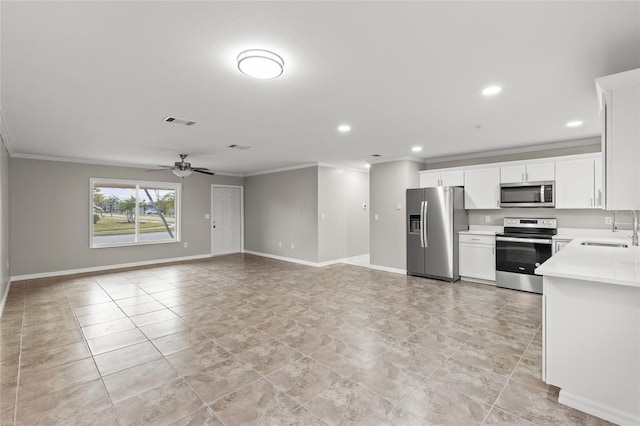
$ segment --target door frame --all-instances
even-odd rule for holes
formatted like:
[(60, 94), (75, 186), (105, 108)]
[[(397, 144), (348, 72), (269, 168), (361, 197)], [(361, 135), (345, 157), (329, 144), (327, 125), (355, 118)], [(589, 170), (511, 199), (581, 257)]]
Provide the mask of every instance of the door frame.
[(245, 253), (244, 244), (244, 187), (241, 185), (231, 185), (211, 184), (210, 195), (210, 256), (213, 257), (215, 256), (213, 252), (214, 245), (213, 243), (214, 239), (213, 234), (213, 220), (214, 204), (213, 190), (216, 188), (240, 188), (240, 240), (241, 244), (240, 249), (240, 253)]

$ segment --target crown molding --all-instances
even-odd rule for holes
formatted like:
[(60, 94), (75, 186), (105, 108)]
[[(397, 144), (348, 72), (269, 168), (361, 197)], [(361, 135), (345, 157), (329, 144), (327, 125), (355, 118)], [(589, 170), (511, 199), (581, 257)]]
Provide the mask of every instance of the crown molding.
[(294, 166), (280, 168), (272, 169), (256, 172), (244, 174), (244, 177), (248, 177), (267, 174), (287, 171), (300, 169), (312, 167), (317, 167), (320, 163), (305, 163)]
[[(141, 164), (135, 164), (120, 162), (78, 158), (62, 157), (30, 154), (14, 153), (11, 158), (28, 159), (45, 161), (66, 162), (71, 163), (93, 165), (117, 167), (121, 167), (141, 169), (157, 168), (157, 164), (151, 164), (147, 165)], [(215, 176), (244, 177), (244, 175), (231, 173), (220, 172), (216, 172)]]
[(403, 157), (398, 157), (382, 158), (375, 160), (369, 161), (369, 164), (378, 164), (390, 162), (401, 161), (411, 161), (420, 163), (424, 164), (426, 159), (422, 158), (415, 157), (409, 156), (401, 156)]
[(522, 147), (517, 147), (488, 151), (484, 151), (455, 155), (450, 156), (434, 157), (428, 158), (423, 161), (427, 164), (435, 164), (444, 162), (457, 161), (506, 155), (528, 153), (557, 149), (577, 147), (601, 143), (600, 135), (588, 138), (562, 141)]

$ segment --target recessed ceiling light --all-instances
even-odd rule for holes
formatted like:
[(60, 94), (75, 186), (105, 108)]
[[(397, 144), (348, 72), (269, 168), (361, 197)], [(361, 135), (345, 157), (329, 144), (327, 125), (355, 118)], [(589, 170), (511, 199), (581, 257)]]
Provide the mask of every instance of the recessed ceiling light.
[(259, 49), (253, 49), (249, 50), (246, 50), (240, 53), (237, 58), (237, 65), (239, 70), (244, 74), (251, 77), (259, 79), (272, 79), (278, 77), (283, 73), (284, 61), (280, 56), (270, 51)]
[(338, 131), (342, 133), (345, 133), (350, 131), (351, 130), (351, 126), (347, 124), (343, 124), (338, 126)]
[(422, 151), (422, 147), (420, 146), (415, 146), (411, 148), (413, 152), (418, 152)]
[(582, 125), (583, 123), (583, 121), (577, 120), (573, 121), (571, 121), (566, 124), (566, 127), (570, 127), (570, 128), (574, 127), (578, 127)]
[(365, 163), (365, 168), (369, 169), (370, 167), (371, 169), (371, 164), (367, 163)]
[(502, 89), (500, 86), (490, 86), (483, 89), (482, 94), (485, 96), (491, 96), (500, 93)]

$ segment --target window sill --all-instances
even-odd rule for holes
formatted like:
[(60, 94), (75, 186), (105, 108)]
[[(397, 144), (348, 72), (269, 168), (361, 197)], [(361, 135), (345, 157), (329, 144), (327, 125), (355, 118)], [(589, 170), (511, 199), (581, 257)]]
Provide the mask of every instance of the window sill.
[(113, 244), (90, 244), (90, 249), (114, 248), (119, 247), (142, 246), (155, 245), (166, 244), (179, 243), (182, 241), (178, 240), (156, 241), (132, 242)]

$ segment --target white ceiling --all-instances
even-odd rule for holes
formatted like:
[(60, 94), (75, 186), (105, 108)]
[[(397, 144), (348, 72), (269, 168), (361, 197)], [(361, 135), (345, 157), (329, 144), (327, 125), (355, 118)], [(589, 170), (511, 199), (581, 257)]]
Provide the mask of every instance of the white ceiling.
[[(640, 67), (640, 2), (266, 2), (0, 2), (1, 25), (0, 104), (6, 127), (4, 135), (15, 154), (137, 165), (172, 164), (180, 153), (188, 153), (193, 166), (210, 168), (219, 173), (245, 174), (315, 161), (360, 168), (376, 152), (386, 158), (410, 156), (412, 145), (423, 145), (422, 159), (518, 147), (597, 136), (599, 127), (594, 78)], [(285, 59), (285, 73), (276, 80), (253, 80), (237, 71), (235, 59), (240, 51), (252, 48), (271, 49)], [(189, 128), (160, 121), (169, 114), (198, 122)], [(484, 86), (496, 83), (504, 87), (501, 95), (485, 99), (480, 93)], [(350, 123), (351, 134), (339, 134), (335, 128), (341, 123)], [(585, 121), (583, 127), (568, 129), (564, 123), (577, 119)], [(251, 150), (242, 151), (225, 148), (230, 144), (250, 145)]]

